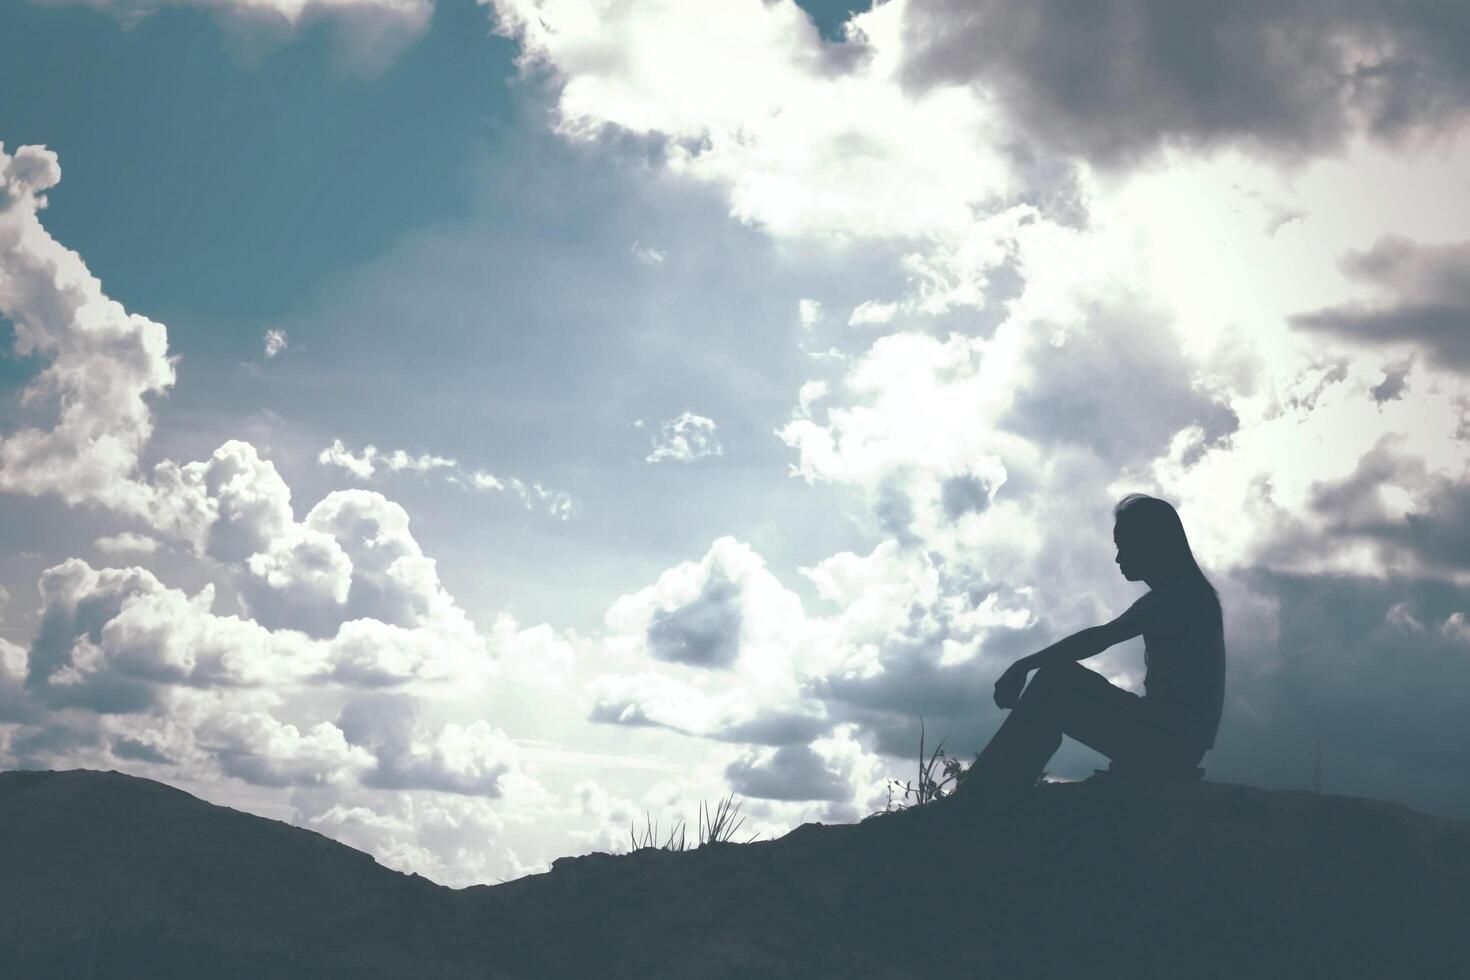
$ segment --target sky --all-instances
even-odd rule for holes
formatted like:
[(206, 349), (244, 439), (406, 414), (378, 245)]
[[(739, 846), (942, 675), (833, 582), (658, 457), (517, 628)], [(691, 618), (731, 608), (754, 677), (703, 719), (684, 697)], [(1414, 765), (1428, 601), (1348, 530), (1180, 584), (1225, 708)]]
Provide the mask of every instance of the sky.
[[(1001, 722), (991, 685), (1012, 660), (1119, 614), (1143, 591), (1114, 565), (1112, 506), (1135, 490), (1174, 502), (1225, 611), (1228, 690), (1207, 779), (1398, 800), (1426, 812), (1470, 818), (1470, 204), (1470, 10), (1429, 0), (1173, 3), (991, 0), (698, 0), (23, 0), (0, 12), (0, 424), (0, 766), (118, 769), (320, 832), (453, 887), (543, 872), (557, 856), (627, 848), (629, 823), (671, 825), (734, 793), (749, 833), (773, 838), (805, 822), (849, 823), (888, 805), (890, 779), (913, 779), (921, 736), (968, 760)], [(1141, 640), (1086, 662), (1118, 685), (1142, 693)], [(1048, 766), (1052, 778), (1083, 779), (1106, 760), (1069, 741)]]

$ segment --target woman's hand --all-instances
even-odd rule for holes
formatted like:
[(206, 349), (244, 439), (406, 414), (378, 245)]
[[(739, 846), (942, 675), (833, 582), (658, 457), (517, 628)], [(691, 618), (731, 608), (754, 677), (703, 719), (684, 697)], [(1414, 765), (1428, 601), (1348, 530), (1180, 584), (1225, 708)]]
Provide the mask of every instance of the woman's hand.
[(1010, 709), (1018, 702), (1029, 672), (1029, 664), (1023, 659), (1016, 662), (1004, 671), (994, 685), (994, 699), (997, 706), (1003, 709)]

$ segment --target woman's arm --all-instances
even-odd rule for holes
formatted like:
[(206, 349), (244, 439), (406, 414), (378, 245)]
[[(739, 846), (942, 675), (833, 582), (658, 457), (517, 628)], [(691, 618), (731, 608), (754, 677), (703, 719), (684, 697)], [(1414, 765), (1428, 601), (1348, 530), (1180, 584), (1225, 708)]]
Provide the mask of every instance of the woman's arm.
[(1008, 709), (1016, 703), (1030, 671), (1041, 667), (1078, 661), (1095, 655), (1116, 644), (1140, 635), (1151, 605), (1147, 603), (1150, 593), (1137, 601), (1119, 617), (1104, 625), (1087, 628), (1070, 635), (1034, 654), (1019, 659), (1004, 672), (995, 684), (995, 700), (998, 706)]
[(1108, 639), (1108, 626), (1097, 626), (1083, 629), (1060, 640), (1041, 650), (1018, 661), (1016, 666), (1027, 671), (1041, 667), (1083, 660), (1100, 653), (1118, 641)]
[(1111, 647), (1141, 634), (1149, 607), (1147, 595), (1138, 600), (1121, 615), (1109, 623), (1080, 630), (1036, 653), (1022, 659), (1018, 664), (1024, 664), (1026, 670), (1089, 658)]

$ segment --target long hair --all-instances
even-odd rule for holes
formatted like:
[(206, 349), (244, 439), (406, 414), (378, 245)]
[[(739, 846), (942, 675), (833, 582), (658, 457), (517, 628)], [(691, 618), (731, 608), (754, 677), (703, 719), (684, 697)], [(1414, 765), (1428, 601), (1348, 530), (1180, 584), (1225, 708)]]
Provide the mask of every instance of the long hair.
[(1220, 609), (1218, 593), (1200, 568), (1192, 552), (1181, 520), (1175, 508), (1169, 502), (1141, 493), (1131, 493), (1124, 497), (1114, 508), (1115, 519), (1119, 526), (1138, 536), (1147, 551), (1167, 569), (1169, 573), (1203, 586), (1211, 597), (1216, 610)]

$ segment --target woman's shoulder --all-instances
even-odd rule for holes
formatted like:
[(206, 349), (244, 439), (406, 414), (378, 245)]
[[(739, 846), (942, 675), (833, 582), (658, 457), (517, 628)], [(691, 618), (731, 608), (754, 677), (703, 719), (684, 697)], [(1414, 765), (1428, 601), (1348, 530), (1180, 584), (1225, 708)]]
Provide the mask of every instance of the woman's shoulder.
[(1145, 595), (1155, 597), (1152, 601), (1163, 603), (1186, 603), (1204, 600), (1213, 603), (1216, 599), (1214, 589), (1203, 579), (1193, 580), (1185, 578), (1163, 583), (1152, 589)]
[(1215, 619), (1220, 616), (1219, 602), (1212, 588), (1205, 582), (1192, 582), (1185, 580), (1162, 584), (1146, 593), (1141, 602), (1159, 617), (1174, 622), (1198, 620), (1204, 618)]

